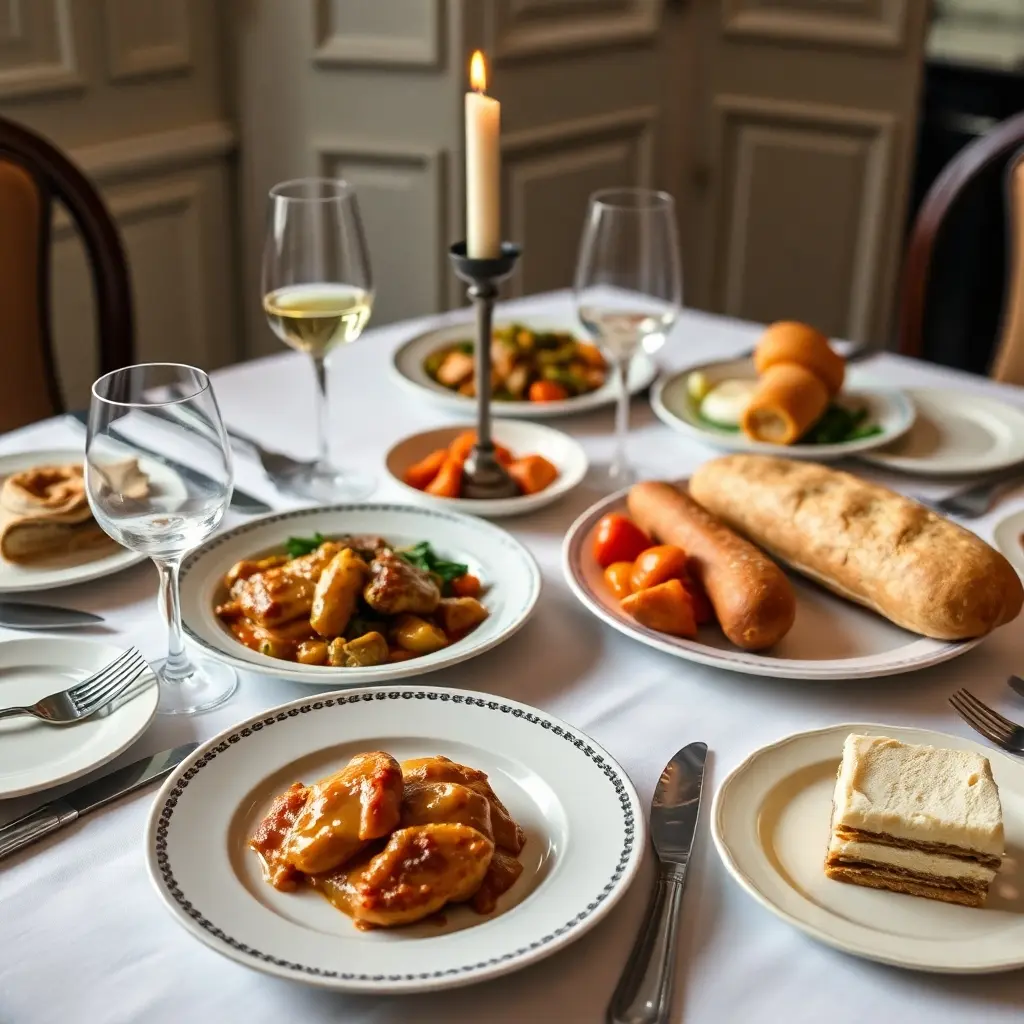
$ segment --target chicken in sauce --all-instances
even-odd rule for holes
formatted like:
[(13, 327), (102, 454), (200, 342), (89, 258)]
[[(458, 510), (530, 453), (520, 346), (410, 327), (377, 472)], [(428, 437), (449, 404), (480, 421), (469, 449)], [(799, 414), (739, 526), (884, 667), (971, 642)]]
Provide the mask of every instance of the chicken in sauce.
[(361, 928), (394, 928), (428, 918), (449, 904), (468, 903), (478, 914), (492, 914), (501, 896), (515, 884), (524, 869), (517, 856), (525, 842), (525, 834), (495, 794), (485, 773), (438, 756), (397, 763), (389, 753), (375, 751), (354, 756), (343, 769), (308, 786), (297, 782), (276, 798), (248, 844), (259, 855), (265, 880), (282, 891), (292, 891), (300, 885), (312, 886)]
[(395, 549), (382, 537), (354, 536), (328, 540), (318, 536), (310, 539), (289, 538), (289, 554), (277, 554), (237, 562), (223, 578), (227, 599), (215, 607), (216, 614), (242, 644), (265, 655), (302, 664), (341, 667), (368, 667), (430, 654), (458, 641), (485, 620), (489, 613), (480, 599), (482, 586), (466, 565), (440, 559), (426, 541), (407, 549)]

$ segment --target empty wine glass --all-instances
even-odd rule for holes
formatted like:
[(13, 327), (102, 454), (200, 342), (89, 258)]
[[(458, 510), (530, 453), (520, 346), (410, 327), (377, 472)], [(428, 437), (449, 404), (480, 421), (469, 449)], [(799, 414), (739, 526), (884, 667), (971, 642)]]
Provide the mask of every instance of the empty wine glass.
[(271, 188), (269, 215), (262, 270), (263, 304), (271, 329), (288, 345), (311, 356), (316, 378), (317, 461), (290, 479), (288, 488), (301, 496), (321, 501), (358, 500), (370, 494), (376, 485), (372, 477), (335, 467), (330, 458), (326, 357), (334, 347), (358, 340), (369, 318), (374, 300), (369, 256), (354, 190), (342, 179), (306, 178), (281, 183)]
[(233, 488), (233, 471), (229, 445), (211, 382), (205, 372), (186, 365), (157, 363), (133, 366), (110, 372), (93, 383), (86, 446), (85, 474), (88, 500), (98, 525), (121, 546), (150, 556), (159, 570), (161, 603), (169, 625), (168, 657), (154, 667), (160, 683), (158, 711), (165, 714), (192, 714), (219, 705), (233, 693), (238, 681), (232, 668), (208, 661), (193, 664), (183, 647), (178, 572), (185, 554), (213, 533), (224, 516)]
[(607, 471), (607, 482), (614, 488), (626, 486), (635, 478), (627, 453), (629, 406), (629, 368), (640, 347), (651, 354), (661, 346), (678, 315), (682, 300), (681, 269), (674, 200), (668, 193), (641, 188), (603, 189), (591, 194), (580, 246), (574, 285), (574, 298), (578, 317), (610, 363), (617, 390), (614, 457)]

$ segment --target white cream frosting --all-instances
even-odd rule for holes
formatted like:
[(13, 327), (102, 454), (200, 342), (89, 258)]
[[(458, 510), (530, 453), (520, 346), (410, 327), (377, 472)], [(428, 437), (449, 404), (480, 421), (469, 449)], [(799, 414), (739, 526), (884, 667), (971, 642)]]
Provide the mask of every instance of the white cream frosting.
[(996, 873), (993, 869), (984, 867), (974, 862), (964, 861), (952, 857), (915, 850), (856, 841), (842, 841), (833, 836), (829, 849), (829, 854), (847, 859), (901, 868), (912, 872), (954, 879), (972, 880), (990, 884)]
[(842, 826), (888, 835), (912, 841), (942, 843), (1001, 858), (1005, 847), (1000, 799), (988, 759), (974, 752), (904, 744), (894, 739), (850, 734), (846, 740), (834, 794), (833, 829)]

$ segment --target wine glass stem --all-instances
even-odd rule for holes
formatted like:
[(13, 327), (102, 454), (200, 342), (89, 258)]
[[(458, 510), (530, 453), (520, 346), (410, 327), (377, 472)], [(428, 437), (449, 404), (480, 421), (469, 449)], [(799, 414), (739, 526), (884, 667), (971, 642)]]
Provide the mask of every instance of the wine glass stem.
[(321, 356), (312, 356), (313, 360), (317, 386), (316, 391), (317, 443), (317, 466), (322, 469), (326, 469), (329, 465), (329, 416), (327, 386), (327, 376), (325, 359)]
[(162, 605), (168, 626), (168, 656), (163, 668), (164, 679), (169, 682), (182, 682), (192, 674), (193, 669), (186, 654), (182, 634), (179, 585), (179, 572), (180, 560), (156, 562), (160, 578), (160, 595)]
[(623, 474), (628, 468), (627, 442), (629, 427), (630, 398), (628, 386), (628, 375), (631, 357), (615, 357), (613, 364), (613, 371), (616, 389), (616, 407), (614, 449), (611, 467), (611, 475), (616, 476)]

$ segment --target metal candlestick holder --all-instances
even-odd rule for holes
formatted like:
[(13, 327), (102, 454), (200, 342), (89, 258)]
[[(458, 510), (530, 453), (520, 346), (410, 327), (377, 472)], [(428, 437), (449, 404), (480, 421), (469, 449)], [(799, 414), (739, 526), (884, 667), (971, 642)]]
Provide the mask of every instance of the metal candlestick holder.
[(469, 285), (467, 293), (476, 308), (475, 386), (478, 407), (477, 442), (466, 461), (464, 468), (462, 497), (474, 499), (494, 499), (514, 497), (519, 494), (519, 488), (497, 460), (491, 432), (492, 367), (491, 353), (493, 309), (499, 290), (498, 285), (512, 274), (521, 251), (520, 246), (507, 242), (502, 243), (500, 256), (489, 259), (469, 258), (465, 241), (451, 246), (449, 256), (456, 275)]

